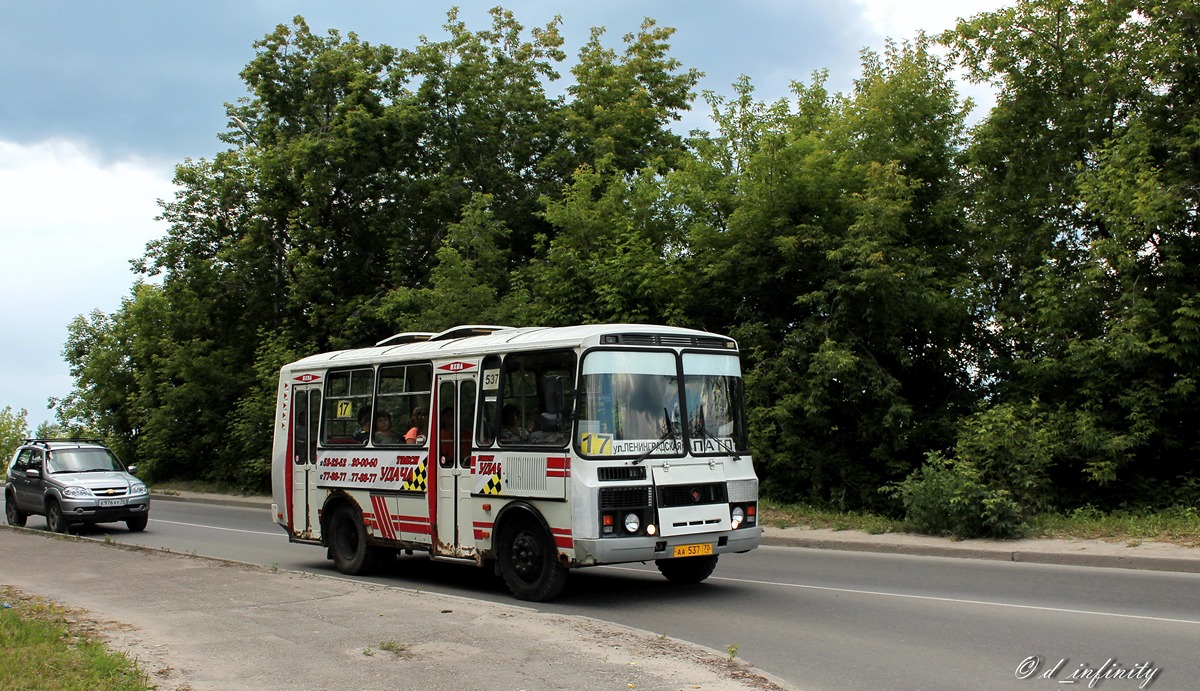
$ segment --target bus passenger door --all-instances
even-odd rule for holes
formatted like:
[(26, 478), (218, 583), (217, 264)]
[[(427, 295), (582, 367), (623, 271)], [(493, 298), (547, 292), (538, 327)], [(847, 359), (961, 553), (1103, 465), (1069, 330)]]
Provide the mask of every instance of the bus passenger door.
[(291, 509), (289, 513), (292, 533), (299, 536), (313, 537), (314, 524), (320, 499), (317, 487), (317, 460), (316, 455), (317, 427), (321, 409), (321, 385), (297, 385), (293, 390), (293, 415), (290, 444), (292, 458)]
[(435, 436), (432, 447), (437, 457), (437, 466), (435, 538), (433, 547), (434, 555), (456, 557), (474, 557), (470, 514), (466, 507), (471, 492), (470, 477), (472, 423), (476, 399), (476, 375), (472, 374), (442, 375), (438, 377), (436, 420), (433, 427)]

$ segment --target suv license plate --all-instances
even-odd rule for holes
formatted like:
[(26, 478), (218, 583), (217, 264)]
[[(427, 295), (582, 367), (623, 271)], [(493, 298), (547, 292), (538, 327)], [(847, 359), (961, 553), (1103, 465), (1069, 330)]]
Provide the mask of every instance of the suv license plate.
[(685, 557), (713, 555), (713, 545), (710, 543), (703, 544), (696, 544), (678, 545), (674, 547), (673, 557)]
[(101, 507), (110, 507), (125, 506), (125, 499), (100, 499), (97, 504)]

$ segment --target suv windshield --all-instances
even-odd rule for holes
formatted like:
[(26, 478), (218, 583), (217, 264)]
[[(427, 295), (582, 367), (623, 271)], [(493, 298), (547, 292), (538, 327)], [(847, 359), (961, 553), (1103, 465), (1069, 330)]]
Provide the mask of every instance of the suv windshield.
[(49, 473), (81, 472), (98, 471), (120, 471), (124, 469), (119, 460), (106, 449), (98, 448), (81, 448), (79, 449), (64, 449), (49, 451), (47, 458), (47, 469)]
[(693, 454), (729, 454), (746, 451), (746, 438), (742, 410), (742, 383), (737, 355), (685, 353), (682, 359), (682, 379), (675, 352), (591, 351), (583, 360), (576, 443), (585, 456), (681, 455), (685, 438)]

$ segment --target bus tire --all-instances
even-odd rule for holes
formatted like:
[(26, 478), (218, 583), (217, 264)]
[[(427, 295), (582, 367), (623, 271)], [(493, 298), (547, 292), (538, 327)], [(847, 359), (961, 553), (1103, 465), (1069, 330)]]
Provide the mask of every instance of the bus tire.
[(69, 528), (69, 524), (58, 502), (53, 499), (47, 501), (46, 512), (46, 517), (48, 526), (50, 530), (56, 533), (66, 533)]
[(8, 524), (15, 527), (24, 527), (27, 521), (28, 515), (20, 510), (17, 506), (13, 492), (6, 492), (5, 500), (6, 508), (6, 519)]
[(544, 601), (552, 599), (561, 593), (565, 585), (567, 570), (557, 562), (557, 551), (548, 533), (537, 521), (527, 517), (516, 517), (504, 530), (499, 561), (501, 574), (510, 591), (519, 599), (529, 601)]
[(709, 577), (714, 571), (718, 561), (718, 555), (664, 559), (656, 560), (656, 565), (664, 577), (673, 583), (684, 584), (695, 584), (703, 581)]
[(349, 506), (343, 505), (335, 511), (329, 522), (329, 548), (335, 567), (341, 572), (348, 575), (363, 575), (372, 572), (379, 561), (378, 550), (368, 544), (366, 529), (359, 513)]

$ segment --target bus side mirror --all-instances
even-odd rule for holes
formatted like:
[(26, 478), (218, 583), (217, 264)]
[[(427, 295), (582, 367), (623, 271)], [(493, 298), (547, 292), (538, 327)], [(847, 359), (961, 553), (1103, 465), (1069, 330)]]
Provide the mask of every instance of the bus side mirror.
[(565, 387), (564, 383), (565, 377), (558, 375), (546, 377), (543, 381), (543, 397), (545, 408), (541, 421), (542, 431), (551, 432), (557, 432), (561, 430), (565, 403)]
[(543, 384), (543, 389), (546, 412), (557, 415), (563, 413), (565, 396), (564, 389), (564, 376), (550, 376), (545, 378)]

